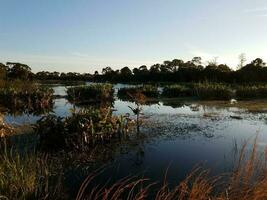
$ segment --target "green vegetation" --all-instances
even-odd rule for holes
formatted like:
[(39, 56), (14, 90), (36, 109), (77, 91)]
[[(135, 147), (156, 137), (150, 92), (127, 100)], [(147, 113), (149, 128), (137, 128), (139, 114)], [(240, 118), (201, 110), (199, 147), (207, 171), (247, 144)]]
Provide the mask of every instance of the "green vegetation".
[(258, 99), (262, 98), (266, 98), (267, 96), (267, 85), (254, 85), (250, 86), (238, 86), (236, 90), (236, 94), (237, 98), (241, 99), (252, 98)]
[(160, 94), (157, 87), (150, 85), (145, 85), (141, 87), (134, 87), (124, 88), (120, 88), (118, 91), (118, 97), (122, 99), (128, 98), (132, 95), (137, 93), (141, 93), (147, 97), (148, 98), (155, 98), (159, 97)]
[(4, 106), (10, 110), (18, 111), (21, 110), (29, 112), (34, 112), (43, 111), (49, 109), (51, 109), (53, 102), (53, 91), (52, 89), (40, 86), (32, 82), (15, 80), (17, 81), (1, 81), (0, 86), (0, 103), (3, 107)]
[(111, 84), (93, 84), (86, 86), (82, 86), (72, 87), (68, 88), (67, 92), (68, 96), (68, 99), (72, 102), (76, 104), (96, 103), (104, 102), (108, 102), (113, 100), (113, 96), (114, 92), (113, 87)]
[(92, 147), (98, 144), (104, 144), (111, 141), (113, 139), (119, 139), (128, 132), (129, 127), (128, 118), (120, 116), (121, 117), (112, 116), (111, 109), (107, 108), (102, 108), (98, 109), (93, 109), (81, 110), (77, 112), (73, 113), (73, 115), (64, 119), (57, 117), (53, 115), (49, 115), (39, 120), (36, 125), (35, 129), (37, 134), (40, 135), (40, 144), (43, 149), (53, 150), (58, 148), (63, 149), (76, 149), (78, 150)]
[(231, 99), (234, 95), (234, 94), (233, 90), (229, 86), (221, 84), (212, 83), (199, 83), (194, 85), (193, 92), (194, 96), (195, 96), (201, 99), (212, 99), (216, 100), (220, 99), (227, 100)]
[(64, 195), (61, 187), (59, 181), (59, 174), (55, 175), (51, 174), (51, 166), (48, 162), (46, 157), (34, 152), (32, 153), (26, 153), (22, 154), (17, 151), (12, 151), (7, 152), (2, 150), (0, 156), (0, 199), (14, 199), (18, 200), (39, 199), (61, 199)]
[(190, 88), (183, 85), (179, 85), (175, 84), (176, 85), (170, 85), (163, 88), (162, 96), (165, 97), (171, 98), (180, 97), (188, 97), (193, 95), (192, 93), (192, 89), (190, 89)]

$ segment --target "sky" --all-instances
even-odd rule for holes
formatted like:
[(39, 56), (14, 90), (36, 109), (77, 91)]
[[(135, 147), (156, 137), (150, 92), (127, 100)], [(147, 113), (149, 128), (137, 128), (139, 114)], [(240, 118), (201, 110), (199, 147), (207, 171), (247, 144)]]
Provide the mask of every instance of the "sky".
[(234, 69), (238, 63), (238, 55), (245, 52), (248, 62), (257, 57), (261, 57), (267, 61), (267, 0), (128, 0), (0, 0), (0, 62), (20, 62), (30, 65), (34, 72), (40, 71), (79, 72), (93, 72), (107, 66), (117, 69), (125, 66), (138, 67), (144, 64), (148, 66), (176, 58), (188, 60), (195, 56), (200, 56), (205, 62), (218, 56), (218, 62), (228, 64)]

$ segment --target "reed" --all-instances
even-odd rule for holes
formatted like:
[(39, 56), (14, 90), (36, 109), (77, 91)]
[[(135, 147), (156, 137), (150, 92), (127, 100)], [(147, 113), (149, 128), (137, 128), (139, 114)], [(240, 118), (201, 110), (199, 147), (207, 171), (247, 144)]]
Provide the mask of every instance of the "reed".
[(241, 99), (252, 98), (266, 98), (267, 96), (267, 86), (265, 85), (253, 85), (251, 86), (238, 86), (236, 90), (236, 94), (237, 98)]
[(61, 187), (59, 181), (60, 179), (56, 178), (52, 175), (50, 170), (52, 168), (45, 157), (34, 152), (30, 153), (26, 153), (22, 154), (17, 151), (10, 150), (10, 151), (5, 150), (4, 152), (1, 152), (0, 159), (0, 198), (3, 199), (25, 200), (32, 199), (61, 199), (64, 195)]

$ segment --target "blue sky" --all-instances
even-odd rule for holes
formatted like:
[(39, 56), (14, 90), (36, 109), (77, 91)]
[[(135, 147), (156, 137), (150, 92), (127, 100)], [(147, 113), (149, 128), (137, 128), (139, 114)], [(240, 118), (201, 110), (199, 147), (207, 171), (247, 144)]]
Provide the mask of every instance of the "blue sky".
[(0, 62), (13, 61), (23, 62), (30, 65), (35, 72), (40, 70), (90, 72), (101, 69), (107, 65), (117, 69), (124, 66), (137, 67), (143, 64), (149, 65), (177, 58), (188, 60), (195, 56), (201, 56), (205, 61), (217, 56), (219, 62), (226, 63), (236, 68), (239, 53), (246, 53), (248, 61), (256, 57), (261, 57), (267, 61), (267, 0), (261, 0), (125, 0), (0, 0)]

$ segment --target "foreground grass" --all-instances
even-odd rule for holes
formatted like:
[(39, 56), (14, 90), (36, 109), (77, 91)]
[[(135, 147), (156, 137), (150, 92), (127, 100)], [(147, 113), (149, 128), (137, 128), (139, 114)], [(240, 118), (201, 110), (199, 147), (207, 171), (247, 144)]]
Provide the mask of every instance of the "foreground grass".
[(5, 150), (4, 152), (1, 152), (0, 159), (0, 199), (22, 200), (31, 199), (60, 199), (65, 195), (62, 192), (62, 188), (59, 183), (59, 179), (60, 173), (56, 179), (51, 173), (51, 167), (46, 157), (34, 152), (32, 153), (26, 153), (22, 154), (17, 151), (9, 150), (10, 151)]

